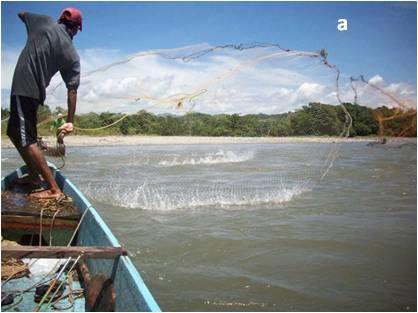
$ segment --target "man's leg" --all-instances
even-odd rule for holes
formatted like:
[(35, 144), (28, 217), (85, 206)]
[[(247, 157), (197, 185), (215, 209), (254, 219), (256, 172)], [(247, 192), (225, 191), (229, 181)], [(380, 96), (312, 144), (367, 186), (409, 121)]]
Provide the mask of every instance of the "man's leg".
[[(7, 134), (28, 168), (29, 175), (22, 178), (15, 179), (17, 183), (28, 184), (38, 184), (40, 181), (38, 174), (35, 169), (29, 162), (22, 150), (23, 149), (22, 145), (28, 138), (26, 137), (31, 135), (31, 132), (27, 134), (28, 128), (27, 122), (31, 123), (36, 125), (36, 115), (37, 107), (36, 103), (27, 103), (28, 99), (15, 96), (11, 96), (10, 103), (10, 114), (7, 129)], [(32, 111), (33, 110), (32, 114), (28, 114), (28, 105)], [(31, 131), (36, 133), (36, 129)], [(22, 100), (24, 105), (22, 108)]]
[(35, 99), (19, 96), (11, 96), (11, 112), (7, 132), (8, 135), (17, 148), (23, 159), (32, 173), (30, 175), (36, 175), (39, 173), (49, 185), (49, 189), (39, 192), (30, 194), (30, 197), (44, 199), (57, 198), (61, 196), (61, 192), (53, 176), (41, 151), (37, 145), (37, 117), (38, 101)]
[(40, 173), (43, 178), (48, 184), (50, 189), (40, 192), (30, 194), (30, 197), (42, 199), (43, 198), (57, 198), (61, 195), (61, 191), (55, 180), (51, 171), (48, 166), (43, 154), (39, 148), (36, 143), (27, 146), (22, 149), (23, 154), (32, 168), (34, 168), (36, 172)]
[(29, 161), (26, 155), (23, 153), (22, 148), (17, 145), (11, 140), (12, 142), (15, 146), (21, 157), (27, 166), (28, 168), (28, 176), (24, 176), (23, 178), (18, 178), (15, 183), (37, 185), (41, 183), (41, 181), (39, 177), (39, 174)]

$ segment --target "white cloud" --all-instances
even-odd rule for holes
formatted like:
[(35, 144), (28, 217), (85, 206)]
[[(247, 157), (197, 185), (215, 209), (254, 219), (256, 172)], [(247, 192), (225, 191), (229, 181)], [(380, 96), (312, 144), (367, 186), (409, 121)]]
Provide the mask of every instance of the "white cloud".
[(319, 84), (315, 83), (303, 83), (297, 90), (296, 92), (298, 96), (299, 97), (307, 99), (311, 99), (312, 97), (322, 93), (325, 88), (325, 87)]
[(409, 97), (414, 95), (415, 94), (415, 90), (410, 85), (403, 83), (392, 83), (386, 87), (386, 90), (392, 93), (398, 94), (403, 97)]
[(96, 69), (103, 66), (107, 65), (119, 60), (124, 57), (120, 50), (114, 49), (108, 49), (95, 48), (83, 50), (79, 52), (80, 57), (83, 61), (82, 63), (83, 69), (82, 69), (85, 73)]
[(384, 81), (382, 77), (380, 75), (376, 75), (374, 76), (371, 78), (370, 78), (368, 82), (372, 84), (378, 85), (379, 84), (383, 82)]

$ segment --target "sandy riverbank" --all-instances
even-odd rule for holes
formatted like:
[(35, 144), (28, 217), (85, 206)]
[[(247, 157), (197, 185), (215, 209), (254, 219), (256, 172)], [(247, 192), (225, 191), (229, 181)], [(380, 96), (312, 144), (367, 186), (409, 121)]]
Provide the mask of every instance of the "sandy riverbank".
[[(69, 136), (65, 138), (65, 144), (68, 146), (94, 146), (105, 145), (109, 146), (120, 145), (147, 145), (154, 144), (158, 145), (177, 144), (272, 144), (295, 143), (324, 143), (347, 142), (369, 142), (377, 140), (373, 137), (351, 138), (325, 137), (201, 137), (179, 136), (107, 136), (103, 137), (81, 136)], [(1, 148), (9, 148), (14, 146), (7, 137), (2, 137), (1, 144)], [(49, 143), (55, 143), (55, 138), (51, 137), (43, 137)]]

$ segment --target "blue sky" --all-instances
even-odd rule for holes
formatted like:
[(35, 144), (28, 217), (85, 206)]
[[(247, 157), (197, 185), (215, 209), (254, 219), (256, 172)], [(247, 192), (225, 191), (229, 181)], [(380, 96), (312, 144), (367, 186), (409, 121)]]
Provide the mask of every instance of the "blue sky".
[[(130, 54), (142, 50), (179, 47), (204, 42), (214, 45), (230, 43), (273, 42), (292, 49), (314, 51), (324, 48), (328, 51), (330, 62), (337, 65), (343, 73), (349, 76), (363, 74), (367, 77), (378, 75), (382, 77), (388, 82), (401, 82), (416, 86), (416, 46), (416, 2), (210, 2), (5, 2), (1, 3), (2, 52), (8, 49), (20, 50), (26, 41), (26, 31), (16, 14), (22, 10), (49, 15), (56, 18), (62, 8), (73, 5), (84, 12), (83, 31), (73, 40), (79, 50), (92, 49), (116, 49), (126, 54)], [(340, 17), (348, 20), (348, 31), (341, 32), (337, 30), (337, 21)]]

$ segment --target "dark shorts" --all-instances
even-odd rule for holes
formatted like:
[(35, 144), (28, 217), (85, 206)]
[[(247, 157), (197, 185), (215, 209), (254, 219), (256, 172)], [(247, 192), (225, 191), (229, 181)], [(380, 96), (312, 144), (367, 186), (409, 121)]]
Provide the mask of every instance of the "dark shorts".
[(11, 96), (10, 109), (10, 115), (7, 130), (7, 134), (16, 147), (17, 148), (21, 148), (27, 146), (31, 144), (37, 143), (37, 111), (39, 104), (39, 100), (22, 96)]

